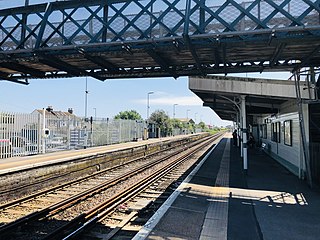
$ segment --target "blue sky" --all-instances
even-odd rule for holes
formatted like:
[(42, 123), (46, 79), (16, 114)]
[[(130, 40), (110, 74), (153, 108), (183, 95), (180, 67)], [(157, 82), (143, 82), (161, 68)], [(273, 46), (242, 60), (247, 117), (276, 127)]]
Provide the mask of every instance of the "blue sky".
[[(147, 93), (151, 91), (155, 93), (150, 95), (150, 113), (159, 109), (163, 109), (171, 118), (173, 113), (173, 104), (178, 104), (175, 108), (176, 118), (186, 118), (188, 109), (188, 117), (194, 119), (198, 122), (201, 120), (209, 124), (218, 126), (231, 124), (230, 122), (222, 121), (209, 107), (202, 107), (202, 101), (188, 89), (188, 77), (181, 77), (176, 80), (171, 78), (128, 79), (107, 80), (103, 82), (88, 77), (88, 116), (94, 116), (96, 107), (97, 117), (111, 118), (121, 111), (134, 109), (140, 113), (144, 119), (147, 113)], [(4, 81), (0, 81), (0, 111), (20, 112), (27, 113), (31, 112), (35, 109), (39, 109), (49, 106), (53, 106), (54, 110), (66, 110), (69, 108), (73, 108), (77, 116), (85, 116), (85, 78), (71, 78), (69, 79), (40, 79), (30, 80), (30, 84), (27, 86)], [(272, 78), (287, 79), (288, 74), (282, 73), (256, 74), (251, 73), (247, 75), (249, 77), (265, 77)], [(238, 74), (237, 76), (246, 76), (245, 74)]]
[[(182, 77), (176, 80), (172, 78), (131, 79), (129, 80), (121, 79), (102, 82), (88, 77), (88, 116), (94, 116), (96, 107), (97, 117), (112, 117), (121, 111), (135, 109), (145, 118), (147, 113), (147, 93), (151, 91), (155, 93), (150, 95), (150, 113), (159, 109), (163, 109), (171, 118), (173, 113), (173, 104), (178, 104), (175, 108), (176, 118), (186, 118), (188, 109), (188, 117), (196, 119), (199, 123), (200, 119), (209, 124), (220, 125), (230, 124), (220, 120), (214, 112), (208, 108), (202, 107), (202, 101), (189, 90), (187, 77)], [(85, 116), (85, 78), (69, 78), (71, 79), (34, 80), (27, 86), (1, 81), (0, 82), (1, 93), (0, 98), (0, 110), (15, 112), (31, 112), (35, 109), (40, 109), (49, 105), (53, 106), (54, 110), (66, 110), (73, 107), (76, 115)]]
[[(111, 118), (121, 111), (132, 109), (138, 111), (145, 119), (147, 110), (147, 93), (153, 90), (154, 94), (150, 95), (150, 113), (156, 110), (162, 109), (167, 112), (171, 118), (173, 114), (173, 105), (177, 104), (175, 113), (177, 118), (186, 118), (188, 112), (188, 117), (194, 119), (197, 123), (201, 120), (211, 125), (221, 126), (230, 124), (230, 122), (222, 121), (210, 108), (202, 107), (202, 101), (188, 89), (188, 77), (181, 77), (176, 80), (172, 78), (163, 78), (119, 80), (108, 80), (103, 82), (88, 77), (88, 116), (94, 116), (94, 108), (96, 108), (97, 117)], [(4, 81), (0, 81), (0, 111), (31, 113), (34, 109), (39, 109), (49, 106), (53, 106), (54, 110), (66, 110), (69, 108), (73, 108), (77, 116), (84, 116), (85, 96), (85, 78), (71, 78), (69, 79), (40, 79), (30, 80), (30, 85), (26, 86), (12, 83)], [(0, 0), (0, 9), (15, 6), (23, 5), (26, 0)], [(248, 77), (263, 77), (284, 79), (288, 79), (288, 74), (248, 74)], [(47, 1), (34, 0), (30, 0), (30, 4), (40, 3)], [(217, 4), (224, 1), (216, 1), (215, 4)], [(246, 76), (246, 74), (238, 75), (239, 76)]]

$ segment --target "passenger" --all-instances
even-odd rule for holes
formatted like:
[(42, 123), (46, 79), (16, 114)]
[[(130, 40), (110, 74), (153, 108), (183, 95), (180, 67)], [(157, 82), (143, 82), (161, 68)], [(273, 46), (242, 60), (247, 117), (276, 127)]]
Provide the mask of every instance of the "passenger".
[(237, 146), (237, 130), (234, 130), (232, 134), (233, 138), (233, 145), (236, 146)]
[(253, 135), (250, 131), (249, 135), (248, 144), (249, 147), (253, 148), (255, 145), (255, 140)]

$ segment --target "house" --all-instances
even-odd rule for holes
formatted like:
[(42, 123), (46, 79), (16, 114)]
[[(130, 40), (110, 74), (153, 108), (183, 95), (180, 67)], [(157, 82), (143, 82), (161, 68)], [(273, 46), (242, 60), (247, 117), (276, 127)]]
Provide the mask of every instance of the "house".
[(52, 106), (48, 106), (45, 110), (41, 109), (36, 109), (31, 113), (39, 116), (39, 121), (42, 127), (43, 112), (45, 111), (45, 128), (49, 130), (49, 134), (47, 141), (47, 145), (49, 142), (49, 147), (55, 148), (64, 145), (75, 146), (83, 143), (84, 139), (85, 132), (84, 128), (84, 122), (82, 118), (76, 116), (71, 108), (68, 109), (68, 111), (57, 111), (52, 108)]
[(183, 123), (195, 124), (194, 120), (190, 118), (175, 118), (178, 120)]
[[(62, 128), (66, 127), (73, 128), (81, 127), (81, 123), (82, 119), (74, 114), (72, 108), (69, 108), (68, 111), (56, 111), (51, 107), (53, 106), (49, 106), (45, 109), (46, 127), (47, 128), (51, 129), (50, 128), (54, 127), (58, 128)], [(32, 112), (32, 114), (36, 114), (42, 117), (43, 113), (43, 109), (37, 109)]]

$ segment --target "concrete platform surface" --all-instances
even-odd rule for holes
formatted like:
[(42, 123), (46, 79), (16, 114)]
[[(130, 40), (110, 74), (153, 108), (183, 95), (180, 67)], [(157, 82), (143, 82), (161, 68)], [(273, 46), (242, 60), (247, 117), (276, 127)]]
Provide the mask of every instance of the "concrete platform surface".
[(310, 189), (305, 182), (299, 179), (259, 149), (249, 149), (249, 170), (247, 175), (243, 174), (239, 149), (231, 144), (231, 133), (217, 145), (212, 153), (198, 165), (197, 170), (193, 171), (188, 177), (134, 238), (134, 240), (148, 239), (157, 240), (164, 239), (168, 240), (197, 239), (205, 240), (214, 239), (251, 240), (259, 239), (276, 240), (291, 239), (295, 240), (306, 239), (314, 240), (320, 238), (320, 191), (316, 189)]

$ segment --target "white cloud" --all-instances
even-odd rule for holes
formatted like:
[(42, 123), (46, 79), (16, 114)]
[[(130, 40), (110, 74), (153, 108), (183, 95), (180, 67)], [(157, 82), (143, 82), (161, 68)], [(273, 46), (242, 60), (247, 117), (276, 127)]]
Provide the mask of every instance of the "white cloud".
[[(161, 105), (163, 106), (177, 104), (181, 106), (202, 106), (202, 100), (196, 96), (180, 96), (182, 97), (175, 96), (171, 96), (166, 94), (162, 92), (159, 94), (157, 91), (157, 95), (161, 95), (163, 95), (158, 97), (154, 95), (150, 96), (150, 103), (154, 105)], [(139, 99), (134, 101), (136, 103), (142, 104), (146, 104), (147, 99)]]

